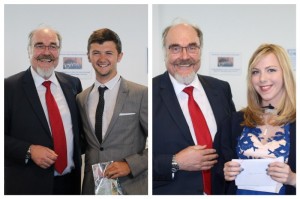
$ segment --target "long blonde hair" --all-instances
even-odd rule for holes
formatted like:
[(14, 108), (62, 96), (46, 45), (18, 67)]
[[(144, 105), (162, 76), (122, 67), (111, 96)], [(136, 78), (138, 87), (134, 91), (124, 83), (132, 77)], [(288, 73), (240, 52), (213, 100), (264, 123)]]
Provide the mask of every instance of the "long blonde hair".
[(287, 53), (281, 46), (273, 44), (261, 44), (258, 48), (253, 54), (249, 61), (247, 79), (247, 96), (248, 106), (242, 110), (244, 113), (244, 120), (241, 125), (246, 126), (253, 127), (257, 125), (263, 125), (264, 121), (262, 117), (264, 111), (261, 107), (262, 98), (256, 91), (253, 86), (251, 82), (251, 72), (254, 66), (256, 66), (259, 61), (266, 56), (272, 52), (277, 58), (283, 73), (283, 88), (284, 92), (282, 97), (279, 102), (277, 109), (277, 115), (272, 116), (269, 121), (271, 125), (282, 125), (296, 120), (296, 87), (293, 73), (291, 67), (291, 63), (289, 57)]

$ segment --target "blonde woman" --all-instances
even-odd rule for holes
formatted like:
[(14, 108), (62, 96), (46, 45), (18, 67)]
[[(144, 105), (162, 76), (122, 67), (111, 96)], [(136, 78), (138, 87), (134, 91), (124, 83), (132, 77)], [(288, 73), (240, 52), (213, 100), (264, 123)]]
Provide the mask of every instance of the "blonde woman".
[[(278, 194), (283, 195), (296, 194), (296, 105), (295, 82), (288, 55), (282, 47), (274, 44), (262, 44), (253, 54), (249, 62), (247, 81), (248, 86), (247, 91), (248, 106), (242, 110), (233, 115), (231, 119), (231, 126), (224, 126), (221, 133), (222, 139), (224, 140), (223, 155), (225, 162), (223, 170), (225, 179), (228, 183), (227, 194), (250, 195), (259, 195)], [(236, 187), (234, 181), (239, 174), (244, 171), (238, 162), (232, 161), (232, 159), (254, 159), (277, 158), (282, 156), (283, 162), (276, 161), (269, 164), (266, 173), (275, 181), (283, 184), (279, 188), (279, 192), (274, 193), (263, 190), (258, 190), (240, 189)], [(229, 137), (227, 132), (231, 132)]]

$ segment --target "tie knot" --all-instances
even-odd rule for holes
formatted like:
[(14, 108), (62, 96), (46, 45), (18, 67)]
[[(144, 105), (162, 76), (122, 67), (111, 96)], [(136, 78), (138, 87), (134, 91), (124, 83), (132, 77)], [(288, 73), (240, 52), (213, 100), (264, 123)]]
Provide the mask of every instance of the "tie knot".
[(51, 81), (45, 81), (42, 83), (43, 85), (44, 86), (48, 89), (49, 87), (50, 89)]
[(99, 86), (98, 89), (100, 95), (103, 95), (106, 89), (107, 91), (108, 88), (106, 86), (104, 87)]
[(193, 92), (194, 87), (192, 86), (190, 86), (183, 89), (185, 90), (182, 90), (190, 96), (194, 93)]

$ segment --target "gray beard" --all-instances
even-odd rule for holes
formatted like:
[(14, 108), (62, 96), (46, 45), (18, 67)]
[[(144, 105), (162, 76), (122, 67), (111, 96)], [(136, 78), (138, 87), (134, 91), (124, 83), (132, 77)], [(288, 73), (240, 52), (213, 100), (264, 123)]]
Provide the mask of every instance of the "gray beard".
[(49, 79), (53, 73), (53, 72), (55, 68), (54, 66), (52, 67), (47, 70), (43, 69), (39, 67), (37, 67), (37, 73), (42, 77), (45, 79)]
[(192, 72), (186, 76), (180, 76), (179, 74), (175, 73), (174, 77), (179, 83), (187, 85), (191, 84), (194, 79), (196, 75), (196, 74), (194, 71)]

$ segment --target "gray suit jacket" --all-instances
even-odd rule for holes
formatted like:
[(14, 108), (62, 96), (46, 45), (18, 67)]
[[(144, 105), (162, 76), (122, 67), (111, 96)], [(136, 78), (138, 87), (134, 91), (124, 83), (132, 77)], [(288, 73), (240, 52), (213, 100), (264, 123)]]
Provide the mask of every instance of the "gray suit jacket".
[[(119, 89), (113, 115), (102, 144), (99, 143), (97, 138), (93, 131), (88, 117), (87, 106), (88, 97), (94, 85), (88, 88), (78, 95), (77, 96), (77, 102), (82, 119), (85, 136), (87, 144), (85, 155), (85, 168), (82, 192), (84, 194), (94, 194), (94, 183), (91, 165), (102, 162), (113, 161), (126, 161), (129, 165), (132, 173), (128, 176), (119, 178), (122, 189), (125, 194), (148, 194), (148, 149), (145, 149), (146, 142), (148, 134), (148, 91), (147, 87), (139, 85), (121, 78), (120, 88)], [(136, 113), (132, 115), (119, 115), (122, 113)]]

